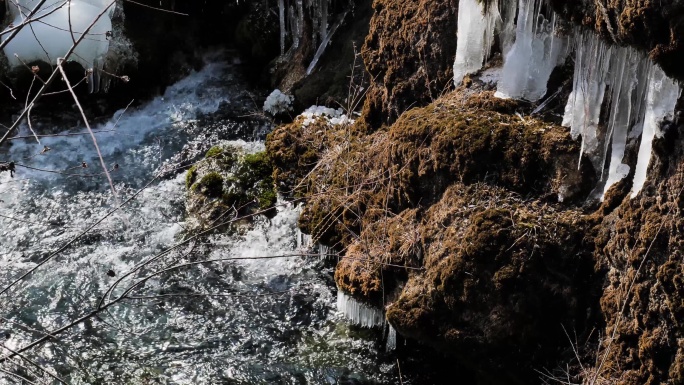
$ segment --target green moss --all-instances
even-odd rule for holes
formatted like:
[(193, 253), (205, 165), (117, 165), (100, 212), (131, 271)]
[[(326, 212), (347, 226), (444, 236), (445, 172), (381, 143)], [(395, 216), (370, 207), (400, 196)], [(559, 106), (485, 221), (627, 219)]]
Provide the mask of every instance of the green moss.
[(223, 154), (224, 151), (222, 147), (218, 146), (214, 146), (208, 150), (205, 157), (208, 158), (214, 158), (219, 156)]
[(219, 173), (215, 172), (210, 172), (201, 179), (192, 189), (198, 190), (202, 193), (207, 196), (214, 197), (221, 197), (223, 194), (223, 185), (224, 179)]
[(244, 168), (250, 172), (254, 177), (260, 180), (269, 177), (272, 173), (272, 168), (270, 160), (266, 152), (265, 151), (252, 154), (246, 154), (244, 158)]
[(266, 209), (275, 205), (277, 198), (275, 189), (272, 187), (262, 190), (258, 197), (259, 207), (261, 210)]
[(185, 180), (186, 188), (190, 189), (193, 184), (194, 183), (197, 176), (197, 167), (198, 166), (194, 165), (187, 171)]

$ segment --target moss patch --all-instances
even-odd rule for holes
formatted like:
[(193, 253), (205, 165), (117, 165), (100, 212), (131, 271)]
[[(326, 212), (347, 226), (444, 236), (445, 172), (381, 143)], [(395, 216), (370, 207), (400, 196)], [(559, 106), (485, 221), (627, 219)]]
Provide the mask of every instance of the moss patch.
[(192, 186), (193, 190), (197, 191), (209, 197), (217, 198), (223, 196), (223, 187), (224, 179), (222, 175), (217, 172), (210, 172), (202, 177), (199, 182), (198, 182)]
[(228, 211), (236, 210), (240, 215), (246, 215), (274, 207), (277, 199), (272, 176), (273, 170), (270, 160), (265, 152), (251, 154), (238, 147), (228, 146), (216, 146), (209, 150), (205, 159), (190, 169), (186, 176), (186, 185), (189, 191), (187, 209), (191, 216), (201, 219), (202, 226), (223, 215)]

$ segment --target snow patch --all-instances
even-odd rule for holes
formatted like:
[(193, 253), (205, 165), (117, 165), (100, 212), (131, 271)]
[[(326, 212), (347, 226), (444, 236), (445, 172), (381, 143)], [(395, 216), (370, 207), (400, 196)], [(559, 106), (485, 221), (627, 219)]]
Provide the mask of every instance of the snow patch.
[(294, 96), (283, 94), (279, 89), (275, 89), (267, 98), (265, 102), (262, 110), (272, 115), (276, 115), (287, 112), (292, 111), (292, 103), (294, 100)]
[(325, 119), (328, 124), (331, 125), (351, 124), (355, 121), (348, 117), (341, 108), (335, 109), (323, 106), (310, 106), (299, 116), (304, 117), (302, 124), (305, 128), (319, 119)]

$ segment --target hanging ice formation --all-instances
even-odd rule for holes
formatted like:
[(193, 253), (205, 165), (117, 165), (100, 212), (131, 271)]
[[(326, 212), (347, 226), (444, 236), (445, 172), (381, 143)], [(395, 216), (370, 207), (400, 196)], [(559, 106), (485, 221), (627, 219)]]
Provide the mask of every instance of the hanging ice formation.
[[(536, 101), (542, 98), (546, 94), (548, 81), (553, 70), (566, 59), (568, 51), (567, 39), (556, 32), (556, 16), (554, 12), (543, 7), (545, 0), (519, 0), (518, 13), (515, 41), (511, 49), (505, 56), (501, 79), (498, 84), (496, 96), (502, 98), (512, 98)], [(515, 4), (514, 0), (510, 0), (509, 3)]]
[[(329, 8), (331, 0), (278, 0), (278, 10), (280, 33), (280, 41), (281, 57), (286, 59), (291, 57), (295, 50), (299, 48), (304, 33), (305, 13), (308, 9), (312, 25), (312, 33), (311, 40), (313, 45), (318, 47), (312, 60), (307, 69), (307, 75), (311, 74), (339, 26), (341, 25), (348, 12), (348, 9), (339, 14), (335, 23), (331, 27), (328, 22), (330, 15)], [(288, 36), (291, 44), (288, 48), (287, 46)]]
[[(613, 185), (629, 175), (630, 167), (622, 162), (629, 139), (642, 136), (632, 189), (632, 197), (636, 196), (643, 186), (651, 156), (652, 139), (660, 135), (660, 125), (664, 119), (673, 115), (676, 102), (681, 92), (679, 85), (667, 77), (659, 67), (653, 64), (647, 56), (629, 47), (620, 47), (603, 42), (595, 33), (578, 29), (574, 32), (575, 64), (573, 89), (566, 106), (563, 125), (571, 128), (573, 139), (582, 134), (582, 155), (588, 155), (596, 170), (601, 170), (601, 180), (605, 181), (603, 195)], [(608, 120), (601, 125), (601, 111), (605, 100), (608, 104)], [(611, 153), (607, 178), (603, 173), (606, 157)]]
[(638, 154), (638, 160), (635, 169), (632, 192), (632, 198), (636, 197), (643, 187), (646, 179), (646, 174), (651, 158), (653, 139), (662, 135), (660, 127), (662, 122), (666, 119), (672, 117), (678, 99), (681, 94), (681, 88), (678, 83), (667, 77), (659, 67), (654, 66), (649, 74), (648, 86), (641, 143)]
[[(109, 38), (112, 28), (111, 17), (115, 8), (115, 2), (111, 0), (71, 0), (70, 2), (60, 1), (47, 1), (40, 8), (29, 25), (25, 27), (3, 48), (11, 67), (17, 67), (33, 61), (44, 61), (51, 64), (56, 64), (58, 58), (64, 57), (74, 44), (90, 26), (88, 33), (76, 47), (68, 60), (77, 62), (87, 69), (94, 69), (89, 83), (92, 90), (97, 90), (99, 70), (103, 68), (103, 59), (109, 48)], [(27, 17), (38, 4), (38, 0), (5, 1), (12, 22), (6, 31), (12, 27), (24, 23)], [(10, 37), (9, 32), (2, 35), (3, 41)]]
[(394, 351), (396, 348), (396, 342), (397, 336), (396, 329), (390, 324), (388, 324), (388, 332), (387, 336), (386, 345), (385, 347), (387, 352)]
[(485, 62), (488, 57), (494, 41), (496, 22), (501, 18), (498, 10), (498, 0), (493, 0), (486, 11), (482, 2), (477, 0), (459, 0), (458, 19), (457, 49), (454, 67), (454, 83), (458, 86), (462, 81), (465, 75), (476, 72), (482, 68)]
[(384, 315), (382, 310), (377, 308), (371, 307), (357, 301), (340, 290), (338, 290), (337, 307), (339, 312), (352, 323), (367, 328), (376, 327), (384, 325)]

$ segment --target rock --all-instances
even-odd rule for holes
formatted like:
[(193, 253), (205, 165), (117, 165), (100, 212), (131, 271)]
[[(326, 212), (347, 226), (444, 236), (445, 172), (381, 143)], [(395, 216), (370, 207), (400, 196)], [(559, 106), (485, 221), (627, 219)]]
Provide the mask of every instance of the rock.
[(248, 217), (252, 214), (261, 213), (270, 213), (276, 202), (276, 196), (272, 176), (272, 169), (270, 161), (265, 152), (248, 153), (245, 149), (231, 145), (214, 146), (208, 151), (205, 158), (189, 169), (186, 175), (186, 186), (188, 190), (188, 196), (186, 206), (189, 218), (188, 222), (191, 229), (207, 229), (226, 221), (241, 217)]
[(410, 108), (423, 106), (438, 98), (451, 84), (453, 77), (453, 63), (456, 52), (456, 38), (458, 7), (458, 0), (438, 1), (423, 0), (417, 1), (389, 0), (374, 0), (373, 7), (375, 12), (370, 23), (370, 29), (362, 50), (363, 60), (372, 80), (368, 90), (363, 114), (368, 123), (375, 127), (385, 124), (391, 124), (404, 112)]

